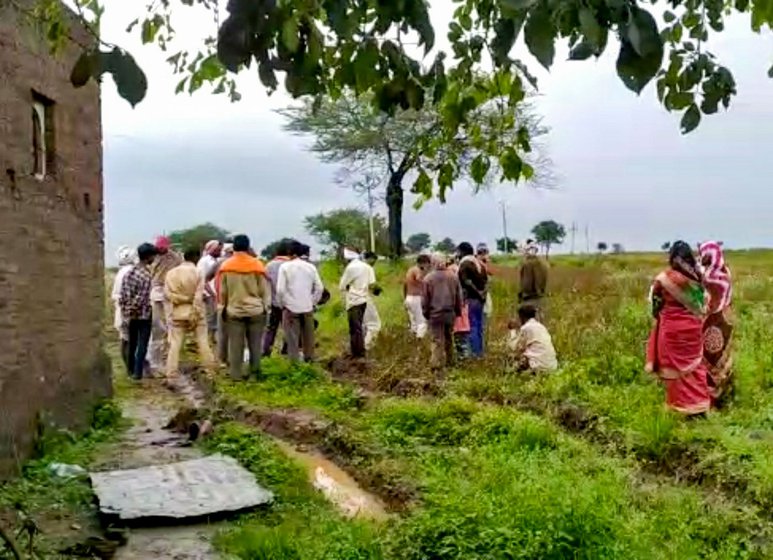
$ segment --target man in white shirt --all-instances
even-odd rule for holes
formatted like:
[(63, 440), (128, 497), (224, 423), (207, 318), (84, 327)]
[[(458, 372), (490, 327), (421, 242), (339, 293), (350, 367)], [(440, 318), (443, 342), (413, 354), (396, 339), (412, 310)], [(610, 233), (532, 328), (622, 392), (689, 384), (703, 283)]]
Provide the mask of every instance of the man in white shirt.
[(349, 326), (351, 355), (355, 358), (364, 358), (366, 350), (364, 323), (367, 306), (373, 304), (370, 297), (371, 292), (376, 293), (380, 291), (376, 283), (376, 277), (372, 265), (377, 259), (376, 255), (370, 252), (365, 252), (362, 259), (356, 258), (351, 261), (345, 270), (339, 284), (339, 288), (344, 294)]
[(222, 253), (223, 245), (219, 240), (210, 240), (204, 247), (204, 253), (197, 263), (197, 270), (204, 283), (204, 291), (203, 295), (206, 314), (206, 321), (210, 337), (214, 337), (217, 331), (217, 301), (215, 290), (214, 280), (218, 267), (220, 257)]
[(315, 306), (321, 299), (324, 287), (316, 267), (302, 257), (308, 253), (307, 247), (300, 242), (292, 241), (290, 248), (290, 254), (291, 260), (284, 262), (279, 269), (276, 288), (276, 296), (278, 304), (283, 308), (283, 329), (286, 337), (288, 357), (293, 361), (298, 361), (300, 357), (301, 347), (305, 361), (309, 362), (313, 361), (315, 344), (314, 323), (313, 311)]
[(534, 305), (524, 304), (519, 307), (518, 312), (521, 325), (520, 329), (516, 330), (514, 325), (510, 325), (510, 338), (508, 342), (508, 346), (518, 371), (530, 371), (534, 373), (550, 372), (556, 370), (558, 366), (555, 351), (551, 337), (545, 326), (536, 319), (538, 309)]

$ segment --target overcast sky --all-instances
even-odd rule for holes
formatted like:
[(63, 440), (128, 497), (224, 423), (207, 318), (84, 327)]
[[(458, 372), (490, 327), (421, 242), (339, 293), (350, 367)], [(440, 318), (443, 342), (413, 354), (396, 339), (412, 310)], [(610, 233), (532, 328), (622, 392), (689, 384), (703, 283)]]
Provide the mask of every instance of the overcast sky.
[[(733, 70), (740, 91), (728, 111), (705, 119), (697, 131), (685, 137), (679, 133), (679, 114), (668, 114), (657, 102), (653, 81), (639, 97), (624, 88), (614, 72), (615, 45), (598, 61), (568, 62), (563, 48), (551, 73), (543, 72), (527, 53), (521, 53), (540, 80), (539, 109), (551, 131), (546, 140), (560, 180), (557, 190), (547, 192), (509, 185), (473, 197), (468, 187), (459, 184), (445, 206), (434, 202), (415, 212), (406, 198), (405, 234), (426, 230), (435, 238), (492, 242), (502, 234), (500, 202), (506, 199), (510, 236), (524, 240), (532, 226), (544, 218), (577, 225), (577, 250), (585, 250), (587, 225), (591, 247), (599, 241), (622, 243), (629, 250), (652, 249), (675, 237), (692, 242), (719, 238), (732, 248), (773, 245), (773, 190), (768, 186), (773, 130), (773, 82), (766, 74), (773, 57), (771, 34), (751, 34), (747, 18), (736, 18), (712, 44), (713, 52)], [(104, 30), (106, 38), (130, 49), (148, 75), (150, 84), (147, 98), (134, 110), (118, 96), (109, 77), (102, 88), (107, 258), (111, 263), (117, 246), (150, 240), (155, 235), (209, 221), (235, 232), (248, 232), (257, 248), (281, 236), (304, 236), (302, 218), (316, 212), (363, 203), (354, 194), (333, 184), (334, 167), (320, 163), (305, 149), (311, 141), (289, 136), (281, 130), (282, 119), (272, 111), (291, 102), (281, 91), (267, 98), (252, 71), (238, 78), (243, 100), (235, 104), (203, 91), (192, 96), (173, 94), (176, 81), (158, 48), (140, 46), (135, 37), (124, 34), (127, 23), (137, 15), (139, 2), (109, 0)], [(193, 42), (214, 25), (191, 10), (177, 21), (176, 29), (187, 30), (180, 43)], [(450, 2), (436, 1), (432, 19), (442, 25), (437, 34), (443, 42)]]

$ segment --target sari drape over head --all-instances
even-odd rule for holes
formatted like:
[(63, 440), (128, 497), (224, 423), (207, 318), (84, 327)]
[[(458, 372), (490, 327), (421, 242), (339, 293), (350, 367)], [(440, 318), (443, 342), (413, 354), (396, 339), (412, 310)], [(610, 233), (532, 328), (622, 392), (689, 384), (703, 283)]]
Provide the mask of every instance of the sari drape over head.
[(699, 414), (709, 411), (711, 400), (706, 379), (707, 373), (703, 358), (703, 320), (706, 309), (705, 291), (699, 280), (698, 272), (683, 263), (675, 262), (672, 268), (661, 273), (656, 277), (652, 289), (652, 302), (656, 323), (650, 336), (647, 348), (647, 370), (658, 375), (665, 382), (667, 394), (666, 400), (668, 407), (685, 414)]
[(732, 294), (731, 274), (726, 264), (721, 246), (718, 242), (710, 241), (700, 245), (699, 252), (705, 268), (703, 280), (708, 296), (707, 313), (703, 328), (703, 357), (708, 373), (708, 384), (711, 395), (716, 401), (726, 394), (732, 383), (732, 370), (733, 362), (730, 344), (733, 328), (733, 323), (731, 310)]

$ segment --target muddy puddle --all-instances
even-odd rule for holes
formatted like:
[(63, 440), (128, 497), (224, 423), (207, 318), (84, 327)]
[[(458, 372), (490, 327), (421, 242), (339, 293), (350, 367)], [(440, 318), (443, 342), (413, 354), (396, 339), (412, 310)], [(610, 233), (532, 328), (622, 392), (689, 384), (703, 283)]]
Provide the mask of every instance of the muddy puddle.
[(390, 518), (383, 503), (377, 497), (362, 489), (352, 477), (332, 462), (316, 451), (302, 450), (293, 445), (281, 440), (274, 438), (274, 440), (284, 453), (302, 465), (307, 472), (309, 480), (314, 487), (324, 495), (326, 499), (338, 508), (341, 513), (347, 517), (383, 521)]

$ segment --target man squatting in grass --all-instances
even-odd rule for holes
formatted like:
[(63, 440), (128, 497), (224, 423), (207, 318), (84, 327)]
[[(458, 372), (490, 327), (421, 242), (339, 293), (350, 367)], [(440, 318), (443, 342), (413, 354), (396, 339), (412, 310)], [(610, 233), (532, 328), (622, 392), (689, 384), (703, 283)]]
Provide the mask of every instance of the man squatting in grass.
[(518, 329), (518, 324), (512, 321), (507, 325), (510, 330), (507, 346), (511, 353), (510, 357), (513, 361), (517, 371), (529, 371), (533, 373), (540, 373), (554, 371), (558, 366), (552, 339), (546, 327), (537, 320), (538, 309), (532, 304), (522, 304), (518, 310), (520, 329)]

